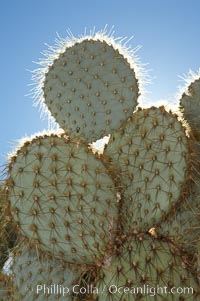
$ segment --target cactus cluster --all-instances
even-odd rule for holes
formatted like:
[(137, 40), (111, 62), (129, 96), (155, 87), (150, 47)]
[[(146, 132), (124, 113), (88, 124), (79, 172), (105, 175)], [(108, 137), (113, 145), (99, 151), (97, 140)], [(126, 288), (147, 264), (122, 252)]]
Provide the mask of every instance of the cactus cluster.
[[(62, 133), (53, 132), (35, 136), (23, 142), (9, 158), (7, 166), (7, 178), (2, 182), (5, 198), (1, 198), (0, 203), (2, 232), (0, 236), (0, 249), (4, 245), (6, 251), (2, 251), (1, 262), (2, 267), (12, 246), (11, 274), (0, 273), (0, 286), (9, 290), (0, 290), (0, 300), (20, 301), (41, 300), (97, 301), (116, 300), (126, 301), (133, 300), (151, 300), (153, 295), (156, 300), (198, 300), (200, 293), (198, 289), (200, 264), (199, 256), (200, 220), (199, 159), (199, 122), (200, 100), (199, 85), (200, 79), (191, 84), (188, 95), (184, 94), (179, 102), (183, 117), (171, 111), (167, 111), (164, 106), (143, 109), (137, 106), (140, 86), (140, 79), (132, 51), (126, 51), (122, 43), (116, 43), (113, 37), (100, 33), (94, 35), (70, 40), (63, 40), (46, 61), (41, 62), (43, 67), (35, 72), (35, 78), (39, 79), (39, 83), (35, 90), (39, 103), (48, 110), (62, 129)], [(93, 143), (109, 134), (110, 136), (104, 150), (100, 153)], [(187, 129), (183, 124), (184, 117), (189, 125)]]

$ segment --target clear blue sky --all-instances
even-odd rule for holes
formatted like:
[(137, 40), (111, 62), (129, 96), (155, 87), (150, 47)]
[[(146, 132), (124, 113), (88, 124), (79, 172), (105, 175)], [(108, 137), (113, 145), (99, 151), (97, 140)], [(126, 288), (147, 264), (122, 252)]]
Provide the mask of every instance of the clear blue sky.
[(170, 98), (176, 91), (179, 84), (178, 76), (188, 72), (190, 68), (197, 72), (200, 66), (200, 0), (125, 0), (121, 1), (107, 0), (96, 1), (86, 0), (79, 1), (57, 0), (21, 0), (15, 1), (5, 0), (0, 3), (0, 36), (1, 42), (0, 51), (1, 55), (0, 84), (1, 89), (0, 104), (0, 166), (5, 162), (5, 156), (10, 150), (15, 141), (25, 135), (30, 135), (47, 127), (47, 120), (41, 120), (38, 110), (32, 106), (32, 100), (25, 96), (29, 91), (29, 87), (31, 75), (27, 70), (34, 70), (37, 66), (31, 61), (36, 61), (41, 57), (40, 52), (46, 49), (44, 43), (53, 44), (57, 31), (62, 37), (66, 37), (66, 29), (70, 28), (74, 35), (82, 34), (86, 26), (89, 30), (95, 26), (97, 30), (102, 29), (107, 23), (109, 28), (114, 24), (116, 36), (135, 36), (130, 45), (142, 45), (142, 49), (138, 52), (142, 63), (149, 63), (148, 69), (152, 69), (151, 76), (156, 77), (153, 84), (148, 87), (151, 92), (152, 102), (162, 98)]

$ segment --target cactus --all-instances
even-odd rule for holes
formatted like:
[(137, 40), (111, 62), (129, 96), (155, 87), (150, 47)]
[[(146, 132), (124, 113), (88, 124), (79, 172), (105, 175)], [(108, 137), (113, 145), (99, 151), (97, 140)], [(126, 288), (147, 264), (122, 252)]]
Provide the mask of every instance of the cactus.
[(188, 88), (188, 92), (184, 93), (183, 94), (180, 100), (180, 109), (183, 113), (183, 115), (185, 119), (188, 123), (190, 125), (192, 134), (198, 139), (196, 140), (200, 140), (200, 122), (199, 118), (200, 112), (200, 78), (198, 78), (190, 84)]
[(122, 223), (128, 216), (128, 222), (124, 225), (131, 230), (141, 228), (147, 230), (160, 220), (163, 214), (166, 214), (179, 199), (186, 176), (186, 172), (189, 167), (189, 160), (188, 143), (184, 128), (175, 115), (166, 111), (163, 107), (157, 108), (153, 107), (149, 109), (139, 110), (117, 131), (112, 134), (110, 140), (105, 149), (105, 155), (112, 158), (111, 163), (108, 167), (111, 171), (119, 169), (120, 178), (122, 199), (122, 206), (123, 216)]
[(131, 53), (124, 52), (121, 43), (116, 44), (110, 37), (102, 36), (97, 34), (93, 37), (76, 39), (67, 43), (58, 51), (57, 49), (49, 58), (48, 64), (44, 69), (43, 82), (39, 81), (39, 86), (42, 85), (42, 95), (40, 95), (39, 102), (46, 105), (55, 119), (70, 137), (79, 135), (82, 139), (91, 142), (110, 134), (111, 130), (116, 129), (120, 126), (122, 121), (130, 117), (137, 104), (137, 99), (139, 94), (137, 80), (135, 76), (135, 63), (133, 62)]
[(11, 288), (12, 284), (12, 280), (11, 276), (9, 276), (4, 273), (0, 272), (0, 301), (6, 301), (11, 300), (12, 296), (12, 292)]
[[(190, 103), (197, 103), (199, 81), (192, 85), (194, 92), (189, 96), (183, 96), (181, 103), (190, 128), (186, 129), (176, 114), (166, 111), (165, 107), (142, 109), (136, 108), (139, 89), (142, 85), (136, 64), (131, 49), (126, 50), (122, 43), (115, 43), (114, 37), (101, 32), (91, 36), (62, 40), (58, 43), (61, 48), (52, 48), (54, 52), (41, 63), (42, 67), (33, 74), (37, 84), (34, 93), (36, 100), (43, 108), (47, 107), (64, 132), (59, 134), (55, 132), (42, 135), (36, 135), (20, 144), (15, 153), (9, 157), (7, 168), (8, 175), (5, 183), (8, 194), (4, 214), (18, 234), (17, 246), (13, 249), (12, 277), (0, 284), (4, 287), (7, 283), (10, 290), (9, 301), (42, 300), (97, 301), (112, 300), (152, 300), (150, 294), (155, 293), (155, 300), (198, 300), (200, 294), (198, 287), (200, 233), (199, 228), (199, 151), (197, 112), (189, 114), (187, 110), (191, 111)], [(104, 150), (99, 147), (100, 142), (96, 140), (110, 134), (110, 138)], [(168, 290), (173, 288), (182, 289), (178, 296), (163, 293), (163, 289)], [(129, 290), (147, 287), (149, 292), (133, 295)], [(47, 288), (44, 294), (39, 294), (34, 290), (37, 285)], [(55, 285), (59, 285), (61, 295), (55, 294)], [(183, 288), (190, 288), (189, 294), (183, 294)], [(66, 286), (68, 295), (62, 295)], [(116, 292), (108, 290), (112, 285)], [(78, 291), (75, 287), (84, 289)], [(160, 286), (160, 291), (155, 291)]]
[(35, 253), (35, 250), (26, 248), (28, 247), (24, 243), (15, 251), (14, 260), (13, 267), (12, 267), (14, 278), (12, 289), (14, 293), (14, 300), (12, 301), (19, 300), (23, 301), (36, 300), (66, 300), (73, 300), (73, 285), (78, 284), (81, 280), (84, 275), (85, 271), (85, 267), (83, 264), (81, 267), (68, 265), (48, 255), (47, 256)]
[(13, 226), (8, 215), (7, 201), (8, 197), (8, 192), (5, 188), (5, 184), (2, 184), (1, 188), (0, 189), (0, 230), (1, 228), (0, 235), (0, 269), (2, 269), (5, 263), (8, 259), (10, 250), (14, 247), (17, 242), (17, 237), (16, 230)]
[(118, 251), (118, 254), (112, 258), (111, 262), (106, 266), (104, 266), (97, 277), (96, 285), (101, 291), (105, 290), (103, 296), (98, 299), (98, 301), (109, 300), (121, 300), (125, 301), (134, 300), (152, 300), (152, 295), (158, 300), (175, 300), (173, 294), (169, 292), (172, 288), (189, 287), (193, 287), (193, 292), (191, 291), (187, 294), (179, 294), (179, 300), (198, 300), (198, 282), (193, 279), (192, 270), (186, 268), (187, 264), (186, 258), (182, 256), (179, 249), (171, 243), (166, 240), (158, 240), (148, 236), (139, 234), (128, 238)]
[(52, 135), (37, 136), (31, 140), (24, 143), (10, 159), (11, 163), (9, 169), (10, 177), (7, 182), (9, 186), (9, 192), (10, 208), (12, 215), (23, 235), (29, 239), (32, 244), (37, 245), (38, 248), (44, 251), (50, 252), (55, 256), (61, 256), (68, 261), (74, 261), (78, 262), (93, 261), (103, 257), (108, 250), (116, 230), (118, 209), (116, 200), (115, 187), (104, 166), (100, 160), (94, 156), (84, 143), (68, 138), (64, 135)]
[(199, 187), (193, 187), (188, 197), (186, 197), (164, 217), (160, 224), (156, 226), (156, 231), (161, 235), (168, 238), (174, 243), (178, 245), (187, 252), (194, 266), (198, 266), (198, 257), (200, 225), (200, 202)]

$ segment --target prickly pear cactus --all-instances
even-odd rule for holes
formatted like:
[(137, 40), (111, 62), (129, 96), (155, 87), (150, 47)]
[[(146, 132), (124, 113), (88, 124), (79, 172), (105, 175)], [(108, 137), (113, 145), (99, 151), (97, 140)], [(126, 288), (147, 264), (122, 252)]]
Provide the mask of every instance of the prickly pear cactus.
[(43, 86), (43, 93), (41, 101), (45, 103), (55, 119), (70, 137), (79, 135), (91, 142), (108, 134), (114, 129), (118, 128), (123, 120), (131, 116), (137, 104), (138, 92), (138, 86), (133, 67), (130, 60), (130, 55), (126, 58), (120, 50), (110, 43), (109, 39), (96, 37), (88, 39), (80, 39), (79, 41), (66, 45), (65, 49), (56, 54), (55, 58), (51, 59), (48, 65), (48, 71), (45, 70)]
[(172, 209), (169, 214), (165, 216), (158, 227), (158, 231), (163, 235), (171, 238), (175, 242), (184, 247), (190, 249), (195, 247), (195, 243), (199, 240), (200, 224), (200, 197), (199, 193), (195, 191), (192, 194), (185, 198), (184, 202), (179, 204), (177, 207)]
[(12, 290), (12, 277), (2, 272), (0, 272), (0, 301), (3, 301), (12, 300), (13, 291)]
[[(180, 102), (184, 116), (190, 127), (186, 129), (178, 116), (162, 107), (136, 108), (139, 92), (138, 87), (143, 86), (133, 51), (103, 32), (78, 38), (62, 39), (45, 60), (41, 62), (42, 68), (35, 71), (34, 76), (37, 85), (33, 92), (35, 99), (44, 110), (46, 107), (64, 131), (61, 135), (55, 132), (44, 135), (37, 135), (21, 144), (16, 151), (8, 160), (7, 171), (8, 175), (4, 185), (8, 193), (5, 215), (17, 230), (18, 242), (12, 253), (10, 292), (9, 301), (62, 300), (76, 301), (109, 300), (123, 301), (136, 300), (151, 300), (153, 295), (158, 300), (200, 300), (198, 274), (200, 269), (199, 250), (200, 233), (199, 228), (199, 210), (200, 206), (199, 191), (199, 132), (197, 119), (199, 106), (199, 80), (192, 84), (188, 97), (184, 94)], [(98, 140), (95, 145), (90, 143), (106, 135), (111, 135), (104, 151)], [(1, 287), (9, 282), (1, 281)], [(195, 111), (191, 110), (194, 102)]]
[(125, 124), (117, 131), (112, 133), (110, 140), (106, 147), (105, 154), (112, 158), (111, 163), (111, 171), (119, 170), (123, 207), (123, 216), (122, 224), (125, 217), (128, 221), (124, 226), (131, 230), (140, 228), (147, 230), (160, 220), (163, 214), (167, 213), (180, 197), (189, 163), (188, 141), (181, 123), (177, 120), (177, 116), (171, 113), (166, 111), (164, 107), (157, 108), (153, 107), (149, 109), (141, 109), (134, 113), (132, 118), (129, 118)]
[[(192, 274), (187, 267), (187, 262), (185, 262), (178, 249), (171, 243), (169, 241), (153, 239), (145, 235), (137, 235), (128, 238), (118, 251), (118, 255), (114, 256), (107, 266), (105, 265), (99, 273), (96, 286), (99, 287), (101, 291), (105, 290), (105, 293), (98, 299), (99, 301), (108, 300), (122, 300), (126, 301), (133, 300), (152, 300), (153, 295), (158, 300), (174, 300), (173, 289), (175, 287), (182, 287), (186, 286), (196, 288), (185, 294), (179, 294), (179, 300), (197, 300), (198, 294), (197, 290), (198, 288), (197, 284)], [(146, 297), (144, 292), (142, 293), (142, 288), (146, 287)]]
[(92, 262), (103, 257), (105, 253), (109, 251), (109, 247), (115, 234), (117, 227), (117, 218), (118, 212), (117, 199), (114, 185), (103, 164), (99, 159), (95, 157), (85, 144), (77, 140), (72, 140), (64, 135), (60, 136), (53, 135), (39, 136), (22, 145), (11, 159), (10, 170), (10, 178), (8, 179), (10, 207), (13, 216), (22, 234), (30, 240), (31, 244), (37, 245), (38, 248), (44, 251), (50, 252), (55, 256), (61, 256), (68, 261), (85, 262)]
[(6, 190), (3, 184), (0, 190), (0, 230), (1, 228), (0, 235), (0, 269), (2, 269), (6, 261), (8, 260), (9, 256), (10, 249), (12, 249), (16, 243), (17, 239), (16, 229), (14, 227), (10, 220), (8, 213), (7, 205), (8, 197), (8, 193), (7, 188)]
[(73, 285), (78, 285), (85, 273), (83, 264), (81, 268), (80, 267), (72, 266), (66, 264), (61, 261), (55, 259), (54, 257), (38, 254), (32, 249), (27, 249), (26, 245), (21, 245), (15, 252), (13, 266), (12, 268), (14, 277), (13, 285), (12, 289), (14, 293), (14, 297), (13, 301), (18, 300), (26, 301), (33, 300), (51, 300), (74, 300), (73, 295)]
[(191, 130), (195, 137), (199, 140), (200, 140), (200, 117), (199, 119), (200, 113), (200, 78), (199, 78), (195, 80), (189, 85), (187, 92), (183, 94), (180, 100), (180, 108), (186, 121), (187, 121), (191, 128)]

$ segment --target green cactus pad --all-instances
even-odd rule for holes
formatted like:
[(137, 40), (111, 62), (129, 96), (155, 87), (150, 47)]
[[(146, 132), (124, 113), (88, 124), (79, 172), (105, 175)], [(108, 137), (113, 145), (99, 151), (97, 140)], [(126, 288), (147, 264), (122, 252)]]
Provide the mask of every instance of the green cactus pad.
[[(199, 287), (196, 275), (188, 269), (186, 259), (182, 258), (177, 249), (170, 243), (153, 239), (146, 235), (144, 236), (132, 237), (127, 240), (119, 251), (118, 256), (113, 257), (111, 262), (107, 266), (103, 267), (96, 284), (99, 289), (99, 297), (98, 301), (110, 300), (115, 301), (119, 300), (122, 301), (143, 300), (147, 301), (154, 300), (162, 301), (177, 300), (199, 300)], [(188, 292), (186, 288), (192, 289)]]
[(185, 180), (186, 172), (188, 165), (188, 144), (184, 129), (181, 123), (177, 119), (177, 117), (170, 112), (168, 113), (163, 107), (157, 108), (153, 107), (149, 109), (139, 110), (126, 122), (122, 128), (112, 134), (104, 153), (109, 159), (109, 167), (111, 171), (115, 170), (114, 177), (117, 174), (120, 185), (120, 189), (122, 196), (122, 221), (125, 225), (124, 219), (127, 219), (127, 224), (124, 226), (126, 231), (141, 227), (143, 231), (146, 230), (161, 219), (162, 215), (167, 213), (175, 202), (179, 199), (181, 192), (181, 187)]
[(43, 251), (48, 251), (54, 255), (61, 256), (68, 261), (85, 262), (93, 262), (102, 258), (112, 242), (116, 228), (116, 222), (118, 211), (114, 185), (103, 164), (98, 158), (94, 156), (87, 146), (79, 141), (73, 141), (63, 135), (59, 136), (55, 134), (36, 137), (30, 141), (24, 143), (14, 156), (10, 158), (10, 162), (8, 168), (10, 177), (7, 181), (9, 189), (10, 210), (23, 236), (27, 237), (30, 243), (34, 244)]
[(180, 108), (183, 113), (185, 119), (188, 123), (189, 124), (194, 135), (196, 137), (200, 140), (200, 90), (200, 78), (192, 82), (188, 88), (188, 92), (183, 94), (181, 99), (180, 100)]
[(110, 133), (111, 131), (120, 127), (122, 121), (131, 116), (137, 104), (138, 92), (138, 86), (134, 71), (128, 61), (115, 46), (105, 40), (101, 41), (92, 38), (83, 40), (67, 47), (64, 52), (60, 53), (57, 59), (53, 60), (46, 73), (43, 85), (43, 100), (46, 105), (55, 119), (69, 136), (81, 136), (90, 142), (94, 141)]
[(162, 222), (158, 225), (157, 230), (160, 234), (169, 238), (175, 243), (180, 246), (188, 252), (191, 256), (195, 256), (197, 254), (198, 244), (200, 240), (200, 195), (198, 191), (192, 191), (190, 195), (187, 197), (177, 206), (165, 217), (164, 217)]
[(64, 264), (62, 262), (48, 256), (43, 256), (30, 249), (25, 245), (18, 250), (14, 256), (12, 268), (13, 276), (13, 301), (30, 301), (35, 300), (40, 301), (46, 300), (50, 301), (59, 300), (68, 300), (73, 301), (73, 286), (78, 285), (80, 280), (81, 276), (84, 272), (81, 268), (71, 267)]

